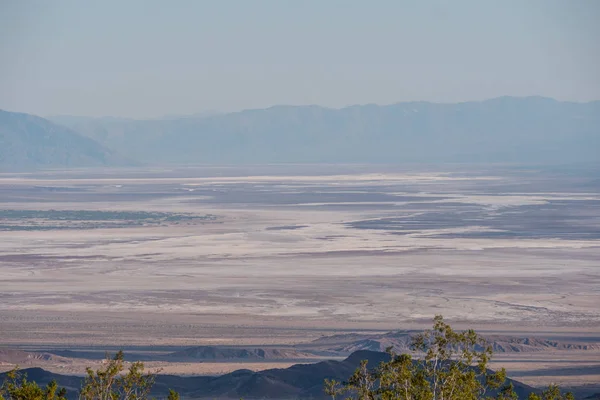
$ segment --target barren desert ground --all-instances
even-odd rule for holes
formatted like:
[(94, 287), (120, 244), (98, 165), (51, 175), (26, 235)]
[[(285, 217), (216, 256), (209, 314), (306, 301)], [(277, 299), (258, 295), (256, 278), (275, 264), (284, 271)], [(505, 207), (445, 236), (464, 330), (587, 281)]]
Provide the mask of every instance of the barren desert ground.
[[(28, 349), (96, 347), (226, 345), (290, 345), (341, 332), (379, 332), (427, 327), (434, 315), (441, 314), (457, 327), (471, 327), (487, 332), (568, 337), (599, 343), (600, 339), (600, 187), (594, 171), (546, 170), (538, 168), (457, 166), (452, 169), (309, 165), (305, 166), (204, 167), (179, 169), (82, 171), (0, 175), (0, 345)], [(535, 383), (527, 370), (551, 367), (558, 357), (562, 368), (586, 361), (586, 366), (598, 366), (599, 352), (565, 356), (514, 356), (499, 363), (520, 373), (522, 381)], [(207, 373), (208, 368), (181, 365), (181, 373)], [(597, 368), (586, 375), (592, 383), (599, 375)]]

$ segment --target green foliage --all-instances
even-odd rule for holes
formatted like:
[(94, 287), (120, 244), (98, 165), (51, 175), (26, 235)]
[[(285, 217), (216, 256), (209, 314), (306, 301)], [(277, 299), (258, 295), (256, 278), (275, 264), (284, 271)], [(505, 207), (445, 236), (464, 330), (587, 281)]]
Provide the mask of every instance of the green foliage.
[(125, 374), (124, 355), (120, 350), (112, 359), (107, 358), (107, 362), (105, 367), (95, 371), (87, 367), (87, 374), (79, 398), (82, 400), (140, 400), (149, 398), (150, 391), (156, 379), (156, 374), (148, 373), (144, 373), (144, 365), (140, 362), (133, 362)]
[[(325, 380), (325, 393), (334, 399), (339, 395), (346, 395), (351, 399), (369, 400), (519, 400), (512, 384), (505, 385), (506, 373), (504, 369), (494, 372), (487, 369), (493, 353), (491, 348), (484, 339), (471, 330), (457, 332), (444, 322), (442, 316), (435, 316), (433, 328), (413, 338), (412, 348), (420, 357), (415, 359), (409, 354), (397, 355), (389, 348), (390, 361), (383, 362), (374, 369), (370, 369), (364, 360), (347, 382), (342, 383), (332, 380)], [(572, 394), (562, 395), (558, 387), (552, 386), (540, 396), (533, 394), (529, 400), (573, 400)], [(489, 395), (493, 391), (495, 396)]]
[(533, 393), (529, 395), (528, 400), (573, 400), (575, 399), (572, 393), (562, 393), (558, 385), (551, 385), (546, 389), (539, 395)]
[(17, 367), (8, 373), (7, 378), (0, 388), (0, 400), (66, 400), (66, 389), (62, 388), (59, 389), (57, 382), (52, 380), (46, 387), (41, 387), (35, 382), (28, 381), (25, 375), (20, 376)]
[(169, 389), (169, 393), (167, 399), (168, 400), (179, 400), (180, 398), (179, 393), (171, 389)]
[[(123, 352), (119, 351), (113, 358), (107, 357), (104, 367), (94, 371), (87, 367), (87, 374), (79, 394), (79, 400), (146, 400), (150, 398), (150, 392), (155, 381), (156, 373), (144, 373), (144, 365), (140, 362), (133, 362), (126, 371)], [(20, 377), (16, 368), (8, 373), (7, 378), (0, 388), (0, 400), (66, 400), (66, 389), (59, 388), (55, 381), (50, 382), (45, 388), (40, 387), (34, 382), (28, 382), (25, 376)], [(179, 394), (173, 390), (169, 390), (168, 400), (179, 400)]]
[(514, 386), (511, 382), (510, 384), (505, 386), (500, 389), (496, 397), (496, 400), (518, 400), (518, 397), (514, 390)]

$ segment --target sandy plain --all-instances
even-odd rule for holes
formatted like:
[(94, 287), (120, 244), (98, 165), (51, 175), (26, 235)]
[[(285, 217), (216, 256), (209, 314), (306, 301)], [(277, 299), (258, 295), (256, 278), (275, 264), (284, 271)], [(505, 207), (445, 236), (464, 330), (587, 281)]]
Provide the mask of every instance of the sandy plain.
[[(442, 314), (459, 327), (473, 327), (482, 331), (571, 336), (598, 340), (600, 333), (600, 193), (595, 170), (546, 170), (538, 168), (469, 166), (416, 168), (351, 166), (255, 166), (241, 167), (49, 172), (33, 174), (0, 174), (0, 285), (0, 345), (33, 349), (87, 346), (186, 346), (202, 344), (292, 344), (339, 332), (424, 328), (435, 314)], [(94, 211), (111, 220), (71, 221), (77, 211)], [(208, 219), (166, 218), (173, 215), (212, 216)], [(17, 213), (32, 210), (51, 212), (45, 215)], [(139, 212), (158, 213), (140, 221)]]

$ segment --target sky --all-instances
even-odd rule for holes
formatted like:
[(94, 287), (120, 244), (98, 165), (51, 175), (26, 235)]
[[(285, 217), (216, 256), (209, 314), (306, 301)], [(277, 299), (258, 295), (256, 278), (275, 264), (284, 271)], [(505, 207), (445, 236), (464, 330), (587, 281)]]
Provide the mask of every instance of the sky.
[(0, 109), (46, 115), (112, 116), (143, 118), (268, 107), (279, 104), (315, 104), (332, 107), (371, 103), (386, 104), (404, 101), (461, 102), (504, 96), (544, 96), (580, 102), (600, 99), (600, 0), (409, 1), (393, 0), (176, 0), (170, 1), (138, 0), (66, 1), (0, 0)]

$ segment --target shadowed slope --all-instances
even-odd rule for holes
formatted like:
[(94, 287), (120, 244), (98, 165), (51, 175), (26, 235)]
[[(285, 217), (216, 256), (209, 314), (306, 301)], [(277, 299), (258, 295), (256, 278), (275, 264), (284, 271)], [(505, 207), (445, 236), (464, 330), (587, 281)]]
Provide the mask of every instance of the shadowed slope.
[(4, 171), (9, 170), (21, 170), (45, 168), (87, 167), (110, 166), (122, 166), (131, 165), (132, 163), (91, 139), (80, 135), (69, 129), (42, 118), (27, 114), (9, 112), (0, 110), (0, 169)]

